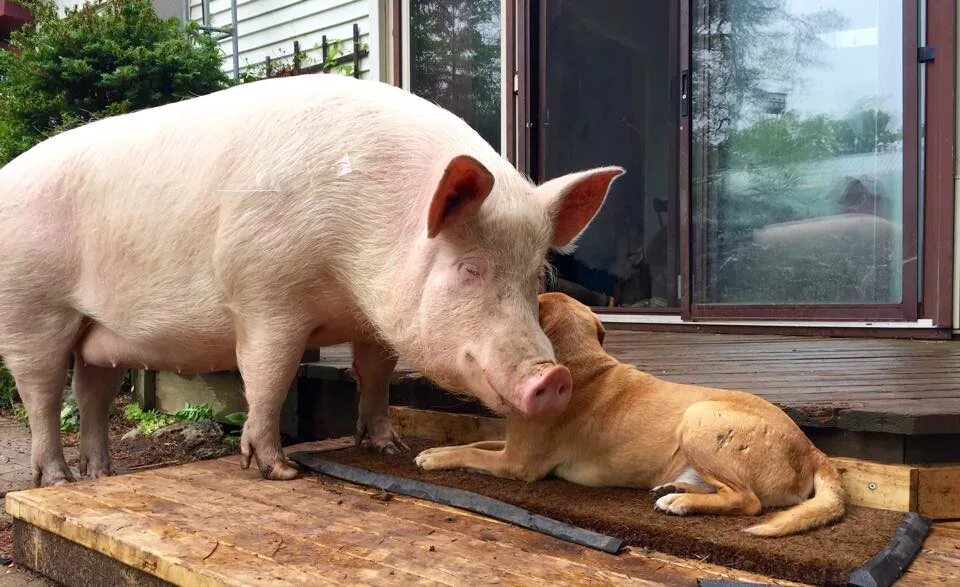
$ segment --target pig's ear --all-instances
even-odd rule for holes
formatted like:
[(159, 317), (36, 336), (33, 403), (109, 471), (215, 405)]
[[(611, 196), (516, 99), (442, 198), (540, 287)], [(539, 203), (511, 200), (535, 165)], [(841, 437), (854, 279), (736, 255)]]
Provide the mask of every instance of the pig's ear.
[(542, 200), (552, 216), (554, 224), (553, 239), (551, 246), (564, 252), (570, 252), (576, 240), (595, 216), (605, 199), (613, 180), (624, 173), (624, 168), (611, 166), (565, 175), (546, 182), (536, 189), (537, 194)]
[(490, 171), (477, 160), (467, 155), (460, 155), (452, 159), (448, 164), (438, 185), (431, 202), (428, 215), (428, 238), (434, 238), (443, 230), (475, 213), (492, 190), (494, 183), (494, 178)]

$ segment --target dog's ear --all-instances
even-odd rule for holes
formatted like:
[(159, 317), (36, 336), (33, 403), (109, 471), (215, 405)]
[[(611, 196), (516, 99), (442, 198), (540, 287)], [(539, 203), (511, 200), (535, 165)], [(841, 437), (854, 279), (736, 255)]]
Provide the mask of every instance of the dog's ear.
[(594, 314), (594, 319), (596, 324), (597, 334), (598, 339), (601, 346), (603, 345), (605, 338), (605, 329), (600, 319)]

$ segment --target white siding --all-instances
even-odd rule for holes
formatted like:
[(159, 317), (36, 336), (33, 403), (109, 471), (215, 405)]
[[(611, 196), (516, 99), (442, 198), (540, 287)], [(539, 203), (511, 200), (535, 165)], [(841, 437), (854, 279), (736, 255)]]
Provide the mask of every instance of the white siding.
[[(371, 6), (375, 11), (377, 3), (370, 0), (237, 0), (239, 59), (240, 70), (263, 64), (267, 56), (287, 62), (292, 62), (293, 41), (299, 41), (301, 50), (311, 61), (306, 66), (320, 61), (322, 36), (326, 35), (329, 43), (341, 39), (341, 51), (345, 54), (352, 53), (352, 31), (354, 22), (359, 25), (361, 43), (367, 43), (370, 55), (361, 61), (361, 78), (378, 77), (378, 33), (371, 35), (371, 25), (375, 26), (376, 18), (370, 19)], [(218, 27), (227, 27), (231, 23), (230, 0), (210, 0), (210, 25)], [(232, 72), (232, 45), (229, 37), (219, 41), (225, 56), (223, 69)], [(202, 4), (200, 0), (191, 0), (191, 18), (198, 22), (202, 20)]]

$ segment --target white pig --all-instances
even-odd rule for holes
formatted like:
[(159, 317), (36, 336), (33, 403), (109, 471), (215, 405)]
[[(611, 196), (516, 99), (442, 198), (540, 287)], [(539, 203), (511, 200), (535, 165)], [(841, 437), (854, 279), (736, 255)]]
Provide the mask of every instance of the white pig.
[(399, 354), (443, 387), (477, 397), (493, 410), (534, 415), (562, 410), (570, 395), (571, 379), (538, 326), (537, 279), (548, 249), (569, 247), (596, 214), (621, 167), (597, 168), (533, 186), (461, 119), (419, 97), (384, 84), (329, 74), (260, 81), (172, 104), (94, 122), (49, 138), (0, 169), (0, 352), (14, 376), (30, 420), (34, 483), (47, 485), (73, 480), (60, 444), (58, 417), (69, 358), (74, 356), (74, 387), (80, 414), (80, 473), (96, 477), (110, 473), (106, 418), (125, 367), (197, 372), (239, 368), (249, 409), (241, 440), (243, 468), (254, 458), (265, 479), (292, 479), (297, 472), (284, 458), (279, 439), (279, 413), (305, 347), (352, 343), (360, 397), (358, 438), (385, 452), (404, 448), (387, 417), (388, 382)]

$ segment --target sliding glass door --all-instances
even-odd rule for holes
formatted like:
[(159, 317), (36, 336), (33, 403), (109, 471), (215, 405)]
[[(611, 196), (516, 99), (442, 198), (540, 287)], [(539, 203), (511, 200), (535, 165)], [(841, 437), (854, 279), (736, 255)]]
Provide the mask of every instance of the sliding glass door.
[(690, 198), (690, 315), (698, 317), (914, 319), (917, 312), (917, 142), (918, 110), (916, 6), (914, 1), (870, 0), (691, 0), (688, 39), (691, 84), (689, 164)]

